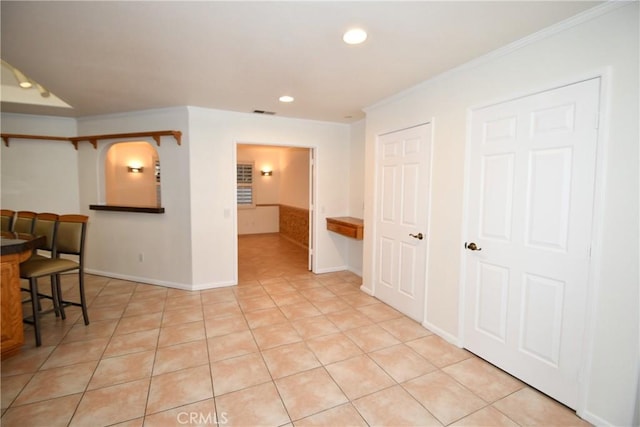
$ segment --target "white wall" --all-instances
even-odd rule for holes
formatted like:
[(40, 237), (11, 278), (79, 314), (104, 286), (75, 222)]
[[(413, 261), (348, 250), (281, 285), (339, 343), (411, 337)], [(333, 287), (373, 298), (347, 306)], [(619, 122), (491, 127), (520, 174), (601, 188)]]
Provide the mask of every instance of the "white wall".
[[(188, 289), (192, 287), (189, 154), (190, 147), (186, 107), (84, 118), (78, 119), (78, 135), (94, 135), (165, 130), (178, 130), (183, 132), (182, 145), (178, 145), (172, 137), (162, 137), (160, 146), (156, 146), (161, 166), (161, 198), (165, 213), (157, 214), (96, 211), (88, 210), (89, 204), (105, 204), (103, 176), (104, 161), (107, 149), (114, 141), (99, 141), (97, 150), (87, 143), (80, 144), (78, 169), (79, 173), (81, 210), (90, 216), (87, 243), (86, 265), (88, 271), (109, 276)], [(152, 138), (142, 138), (148, 143), (156, 145)]]
[[(278, 204), (280, 199), (280, 183), (281, 179), (280, 166), (280, 156), (281, 148), (264, 146), (244, 145), (238, 144), (237, 149), (237, 162), (243, 161), (254, 162), (254, 203), (259, 204)], [(252, 208), (241, 207), (237, 208), (237, 215), (238, 234), (274, 233), (279, 231), (279, 211), (277, 206), (257, 206)], [(274, 171), (273, 176), (262, 176), (260, 171), (264, 168)]]
[[(587, 338), (585, 376), (581, 379), (586, 394), (579, 413), (588, 420), (597, 424), (631, 425), (637, 399), (639, 318), (638, 313), (638, 241), (638, 140), (638, 75), (638, 2), (622, 7), (618, 4), (603, 6), (609, 12), (581, 22), (576, 20), (562, 29), (517, 48), (476, 61), (367, 109), (366, 138), (365, 224), (373, 223), (374, 201), (375, 142), (376, 135), (433, 120), (433, 185), (430, 242), (431, 251), (429, 256), (425, 324), (450, 340), (460, 343), (460, 274), (461, 269), (465, 146), (468, 109), (572, 82), (607, 71), (603, 103), (607, 113), (602, 119), (601, 130), (606, 149), (602, 154), (602, 187), (598, 189), (600, 225), (596, 230), (596, 245), (593, 249), (594, 268), (590, 288), (596, 298), (588, 317), (591, 341)], [(363, 284), (371, 290), (374, 266), (372, 234), (365, 232)]]
[[(280, 166), (280, 153), (282, 149), (278, 147), (247, 145), (239, 144), (237, 150), (237, 162), (245, 161), (254, 162), (254, 195), (256, 204), (275, 204), (279, 203), (280, 197), (280, 183), (281, 179)], [(272, 176), (262, 176), (260, 171), (264, 168), (269, 168), (274, 172)]]
[(267, 233), (275, 233), (279, 232), (279, 206), (258, 206), (254, 208), (238, 208), (237, 213), (238, 235), (258, 234)]
[[(4, 208), (15, 210), (29, 210), (37, 212), (78, 213), (80, 208), (78, 189), (78, 153), (70, 142), (20, 139), (11, 139), (7, 148), (3, 142), (0, 149), (1, 169), (0, 205)], [(2, 133), (55, 136), (77, 136), (75, 119), (2, 113), (1, 126)]]
[[(133, 142), (118, 143), (111, 145), (106, 157), (105, 172), (105, 200), (106, 204), (120, 206), (158, 207), (155, 162), (158, 158), (157, 152), (154, 146), (146, 142)], [(144, 168), (141, 173), (132, 173), (127, 169), (131, 166)]]
[(274, 172), (274, 176), (278, 172), (282, 177), (280, 180), (280, 204), (286, 205), (303, 209), (309, 209), (309, 149), (289, 148), (280, 151), (280, 160), (279, 171)]
[[(239, 235), (247, 234), (272, 233), (279, 231), (279, 206), (258, 206), (262, 205), (277, 205), (282, 204), (305, 209), (309, 208), (309, 148), (253, 145), (238, 144), (237, 153), (237, 162), (246, 161), (254, 162), (254, 189), (256, 208), (239, 207), (237, 211), (238, 218), (237, 222)], [(261, 176), (261, 169), (265, 169), (273, 171), (273, 176)]]
[(327, 216), (343, 215), (348, 209), (348, 190), (344, 185), (349, 175), (348, 164), (349, 130), (348, 125), (274, 117), (266, 117), (245, 113), (240, 113), (189, 107), (191, 199), (191, 210), (193, 269), (193, 279), (194, 287), (218, 286), (237, 282), (237, 236), (235, 186), (236, 143), (243, 143), (316, 148), (317, 162), (317, 195), (318, 219), (316, 225), (316, 272), (334, 271), (347, 268), (347, 249), (344, 241), (334, 239), (325, 228), (325, 220)]
[[(317, 273), (347, 269), (349, 256), (345, 239), (326, 230), (325, 217), (345, 215), (349, 209), (349, 189), (343, 184), (349, 181), (349, 125), (237, 113), (186, 107), (81, 118), (77, 120), (3, 114), (3, 132), (60, 136), (92, 135), (163, 130), (181, 130), (183, 134), (181, 147), (170, 137), (163, 137), (158, 152), (162, 169), (162, 205), (166, 211), (163, 215), (89, 210), (89, 205), (105, 203), (104, 172), (106, 151), (111, 144), (123, 141), (100, 141), (96, 150), (90, 143), (81, 143), (77, 152), (70, 143), (41, 141), (18, 141), (2, 151), (3, 206), (40, 211), (79, 212), (90, 216), (87, 244), (87, 271), (125, 279), (189, 289), (237, 284), (235, 176), (236, 143), (247, 143), (316, 148), (316, 254), (314, 268)], [(32, 193), (33, 189), (46, 185), (48, 174), (64, 177), (64, 182), (49, 189), (46, 196)], [(32, 169), (45, 174), (35, 179)], [(14, 199), (6, 188), (17, 190)], [(22, 187), (4, 184), (26, 182)], [(6, 173), (17, 169), (15, 177)], [(141, 138), (154, 145), (152, 138)], [(12, 149), (26, 143), (20, 151)]]

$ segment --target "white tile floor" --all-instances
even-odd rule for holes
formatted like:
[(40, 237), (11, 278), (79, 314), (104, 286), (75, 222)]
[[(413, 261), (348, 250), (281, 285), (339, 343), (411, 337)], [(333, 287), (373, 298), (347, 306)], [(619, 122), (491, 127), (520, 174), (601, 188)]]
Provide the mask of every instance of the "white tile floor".
[[(360, 278), (349, 272), (315, 275), (306, 271), (306, 252), (276, 235), (240, 237), (240, 284), (234, 287), (192, 292), (87, 275), (91, 325), (84, 326), (78, 309), (70, 309), (66, 322), (47, 314), (43, 328), (43, 347), (34, 348), (32, 329), (25, 330), (27, 342), (19, 355), (2, 362), (2, 426), (163, 426), (208, 425), (233, 426), (351, 426), (446, 425), (473, 426), (588, 425), (571, 411), (464, 350), (451, 345), (393, 309), (359, 290)], [(66, 277), (64, 287), (70, 292), (76, 285)]]

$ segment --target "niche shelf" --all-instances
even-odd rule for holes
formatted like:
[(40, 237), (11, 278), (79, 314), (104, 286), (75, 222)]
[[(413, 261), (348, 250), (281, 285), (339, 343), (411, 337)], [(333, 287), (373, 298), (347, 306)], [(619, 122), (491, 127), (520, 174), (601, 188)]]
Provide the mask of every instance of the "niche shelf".
[(363, 240), (364, 225), (362, 219), (351, 217), (332, 217), (330, 218), (326, 218), (327, 226), (327, 230), (358, 240)]

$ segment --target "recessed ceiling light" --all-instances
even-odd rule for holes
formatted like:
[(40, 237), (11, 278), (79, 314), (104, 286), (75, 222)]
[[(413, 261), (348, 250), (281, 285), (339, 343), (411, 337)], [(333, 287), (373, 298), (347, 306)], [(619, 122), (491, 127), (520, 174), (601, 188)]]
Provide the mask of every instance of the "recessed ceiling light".
[(356, 28), (349, 30), (343, 35), (343, 39), (345, 43), (350, 44), (359, 44), (364, 42), (367, 38), (367, 33), (363, 29), (359, 28)]
[(289, 103), (294, 101), (294, 98), (292, 96), (284, 95), (285, 96), (281, 96), (279, 99), (280, 102)]

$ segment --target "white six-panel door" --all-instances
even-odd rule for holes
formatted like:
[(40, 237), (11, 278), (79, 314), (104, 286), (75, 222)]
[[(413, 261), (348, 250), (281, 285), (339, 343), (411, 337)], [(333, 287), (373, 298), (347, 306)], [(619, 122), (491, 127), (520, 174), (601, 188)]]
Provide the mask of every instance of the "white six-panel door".
[(431, 159), (431, 124), (425, 124), (380, 136), (378, 140), (377, 197), (376, 231), (375, 237), (376, 245), (375, 296), (412, 318), (419, 321), (423, 321), (426, 280), (430, 165)]
[(600, 79), (593, 79), (472, 111), (471, 121), (466, 250), (464, 346), (470, 350), (572, 408), (576, 407), (578, 396), (578, 375), (584, 350), (583, 341), (594, 192)]

